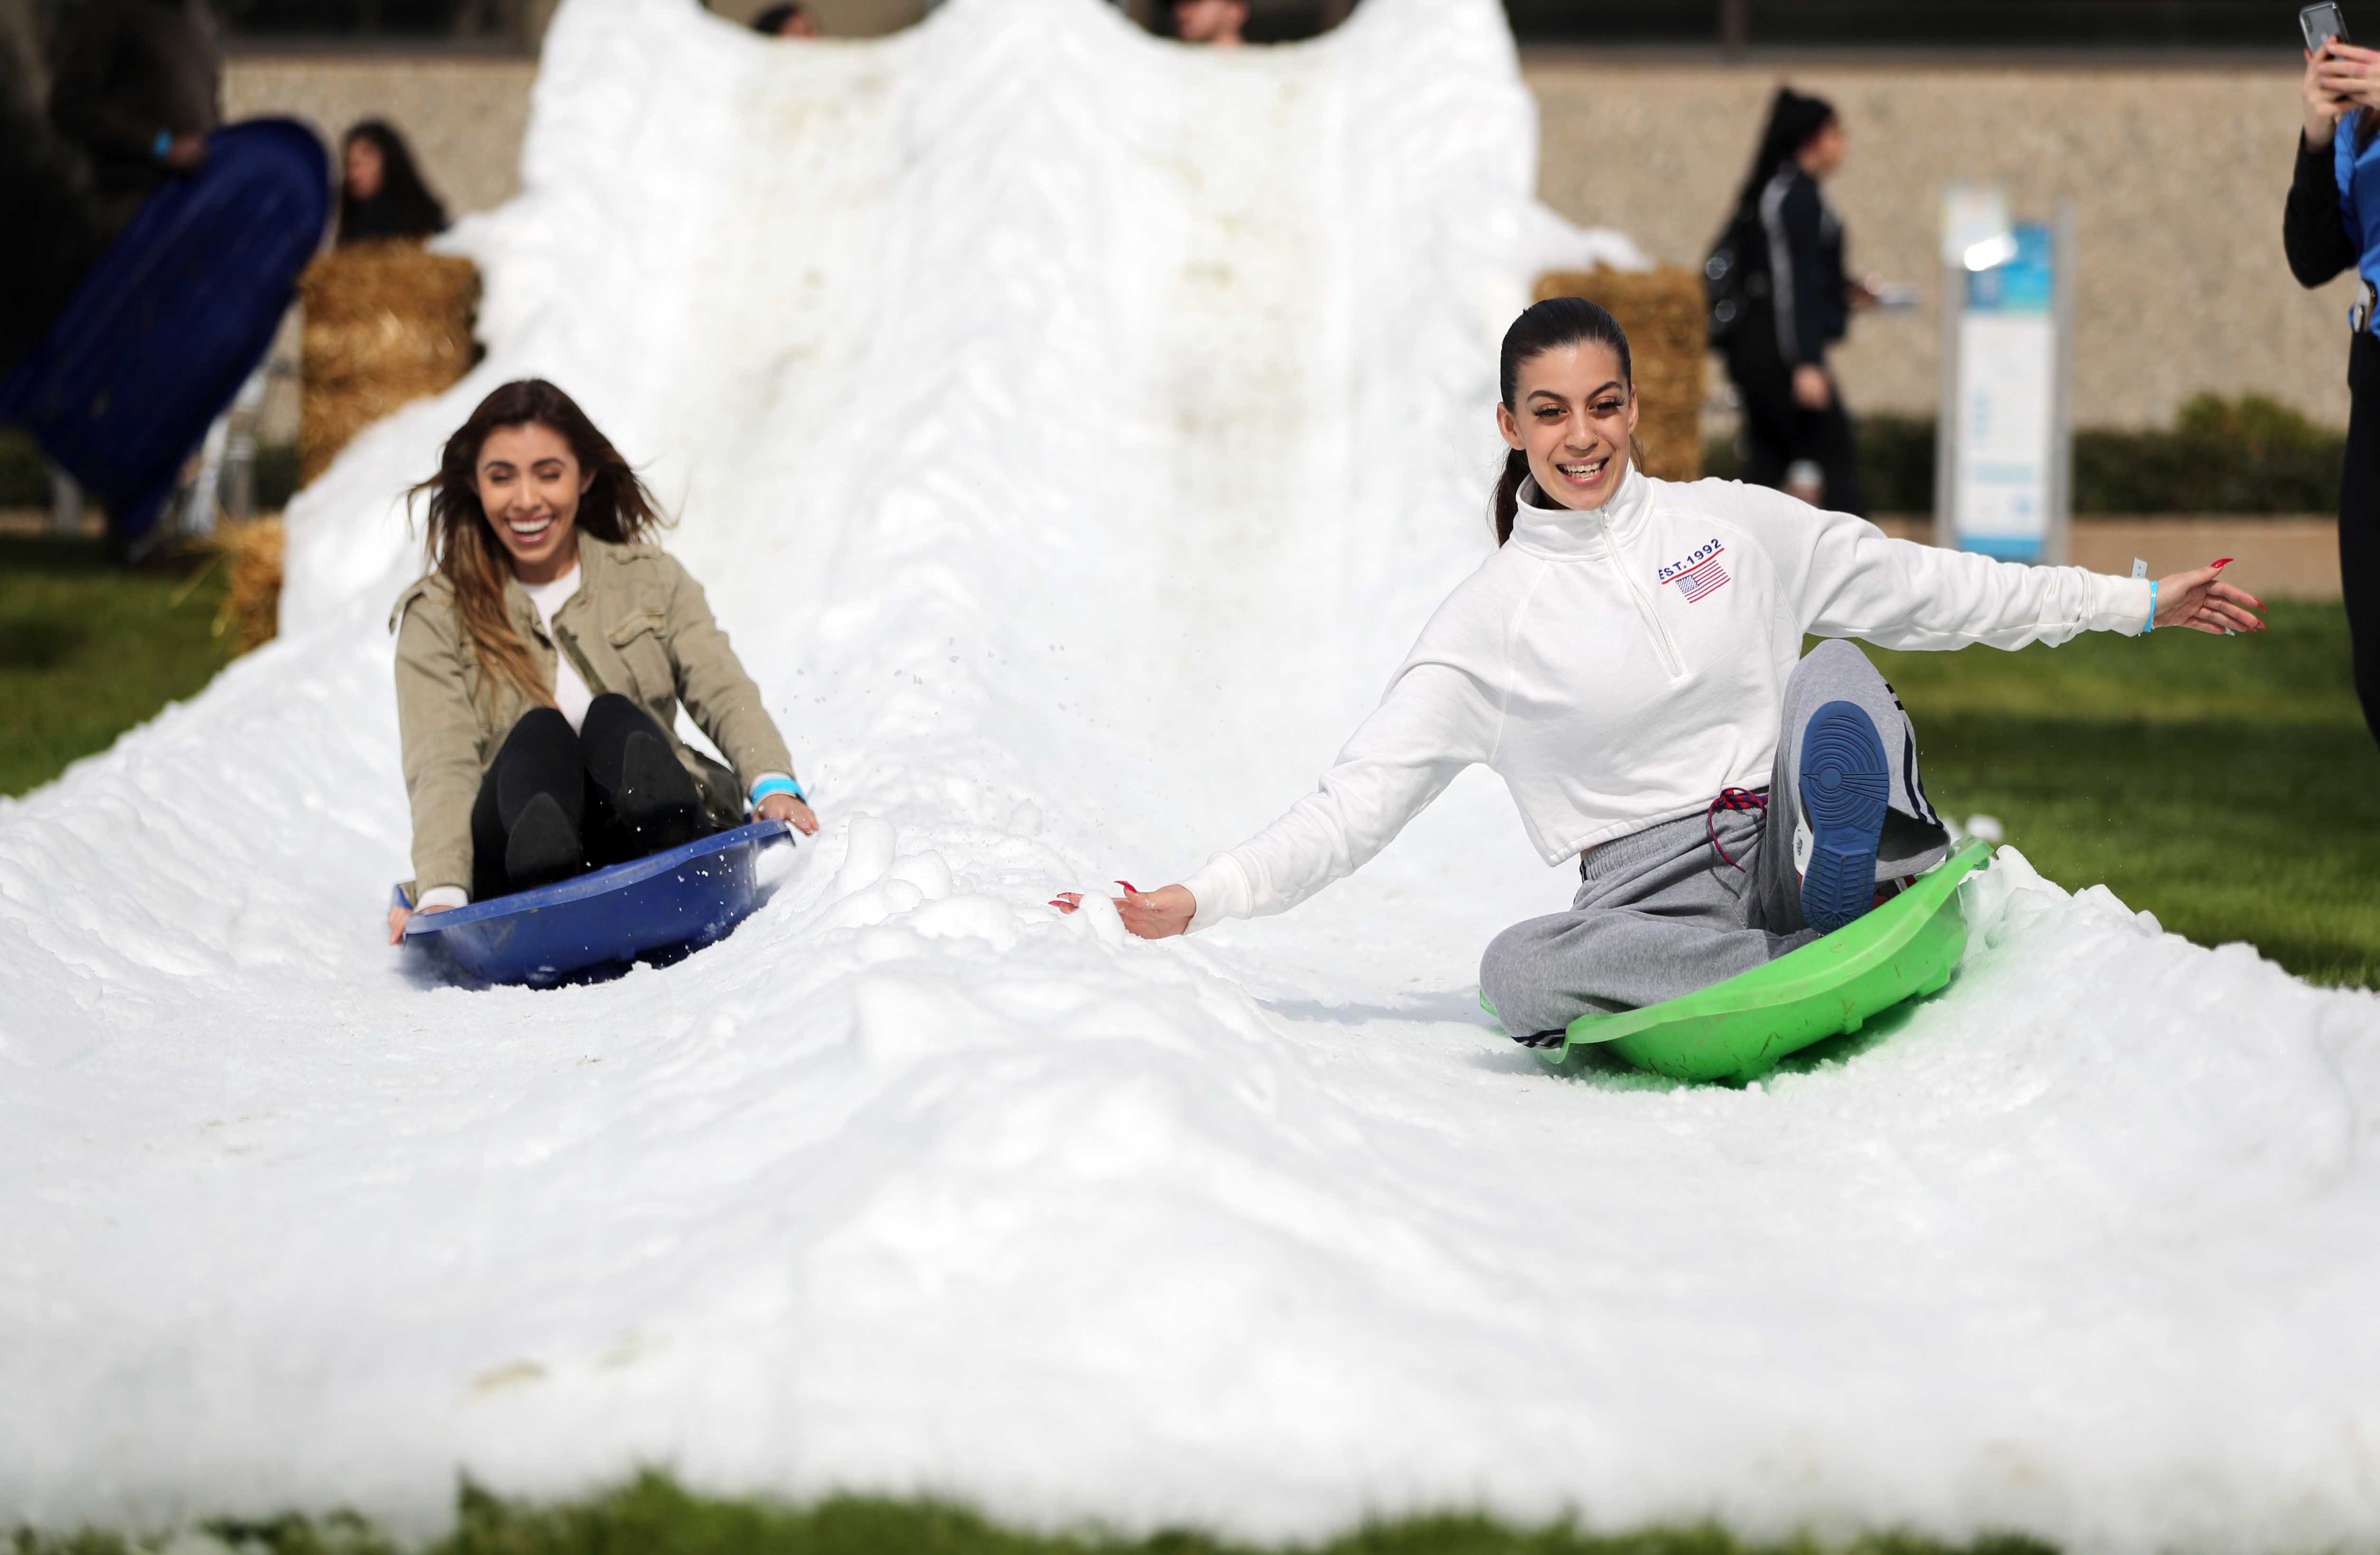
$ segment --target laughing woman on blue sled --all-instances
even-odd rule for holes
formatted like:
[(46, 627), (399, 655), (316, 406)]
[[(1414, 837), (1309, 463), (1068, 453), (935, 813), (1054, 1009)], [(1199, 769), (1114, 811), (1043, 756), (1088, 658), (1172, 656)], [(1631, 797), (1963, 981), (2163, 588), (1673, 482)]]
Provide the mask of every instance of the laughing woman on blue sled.
[[(814, 833), (818, 823), (794, 779), (785, 744), (692, 577), (650, 538), (664, 520), (636, 472), (572, 399), (552, 383), (526, 379), (495, 389), (445, 444), (438, 472), (418, 491), (428, 495), (430, 574), (407, 589), (395, 606), (397, 703), (416, 877), (408, 894), (425, 913), (528, 889), (684, 844), (754, 812)], [(735, 768), (732, 772), (682, 745), (672, 730), (681, 704)], [(408, 913), (399, 906), (389, 915), (392, 942), (401, 939)]]
[(1255, 837), (1176, 884), (1117, 902), (1126, 927), (1150, 939), (1287, 909), (1372, 858), (1467, 765), (1484, 762), (1505, 779), (1531, 841), (1550, 866), (1578, 857), (1583, 882), (1571, 910), (1521, 923), (1492, 942), (1481, 964), (1482, 990), (1516, 1037), (1559, 1031), (1582, 1014), (1652, 1005), (1757, 966), (1863, 915), (1891, 884), (1942, 859), (1949, 839), (1924, 795), (1912, 725), (1890, 689), (1857, 649), (1834, 641), (1801, 657), (1805, 634), (1926, 650), (2062, 642), (2085, 630), (2261, 630), (2257, 601), (2205, 567), (2155, 582), (2008, 564), (1890, 539), (1866, 522), (1763, 489), (1712, 480), (1681, 485), (1644, 476), (1632, 458), (1638, 412), (1627, 342), (1609, 314), (1588, 301), (1560, 298), (1522, 313), (1502, 342), (1498, 425), (1512, 451), (1495, 498), (1498, 550), (1436, 613), (1381, 700), (1313, 792)]

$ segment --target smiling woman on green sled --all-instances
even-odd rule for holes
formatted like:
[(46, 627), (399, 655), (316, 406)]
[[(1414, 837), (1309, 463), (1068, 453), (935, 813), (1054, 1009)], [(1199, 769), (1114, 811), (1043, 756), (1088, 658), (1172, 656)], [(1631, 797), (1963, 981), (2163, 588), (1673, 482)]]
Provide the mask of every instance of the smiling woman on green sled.
[(1581, 298), (1554, 298), (1524, 311), (1502, 342), (1497, 424), (1511, 452), (1494, 497), (1498, 550), (1439, 607), (1383, 697), (1312, 792), (1253, 838), (1174, 884), (1116, 900), (1124, 926), (1152, 940), (1287, 909), (1367, 862), (1467, 766), (1483, 762), (1505, 779), (1531, 843), (1549, 866), (1578, 859), (1582, 882), (1571, 909), (1517, 924), (1489, 943), (1480, 967), (1482, 990), (1512, 1034), (1528, 1042), (1589, 1014), (1650, 1006), (1761, 966), (1847, 923), (1947, 854), (1950, 838), (1925, 794), (1911, 720), (1866, 657), (1840, 640), (1801, 654), (1805, 636), (1861, 639), (1900, 650), (2059, 644), (2088, 629), (2131, 635), (2180, 626), (2215, 635), (2263, 629), (2258, 600), (2218, 579), (2220, 564), (2152, 581), (2008, 563), (1892, 539), (1864, 520), (1735, 481), (1659, 481), (1636, 468), (1637, 406), (1628, 341), (1609, 312)]

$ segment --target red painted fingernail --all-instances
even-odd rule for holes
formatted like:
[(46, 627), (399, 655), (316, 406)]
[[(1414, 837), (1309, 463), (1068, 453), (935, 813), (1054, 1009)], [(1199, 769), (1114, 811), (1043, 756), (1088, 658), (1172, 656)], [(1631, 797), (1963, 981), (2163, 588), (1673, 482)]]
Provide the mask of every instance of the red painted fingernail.
[(1127, 881), (1119, 880), (1115, 882), (1122, 886), (1129, 894), (1140, 894), (1139, 891)]
[(2227, 557), (2215, 561), (2211, 565), (2216, 569), (2219, 569), (2231, 564), (2234, 558)]

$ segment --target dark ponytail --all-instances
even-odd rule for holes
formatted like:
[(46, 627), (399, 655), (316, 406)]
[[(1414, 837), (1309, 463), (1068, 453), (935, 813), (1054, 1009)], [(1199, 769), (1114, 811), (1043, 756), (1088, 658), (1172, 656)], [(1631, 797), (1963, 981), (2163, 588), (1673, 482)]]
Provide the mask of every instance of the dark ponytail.
[[(1548, 351), (1582, 343), (1600, 344), (1614, 351), (1620, 363), (1621, 381), (1633, 389), (1633, 359), (1626, 335), (1611, 314), (1598, 304), (1576, 297), (1561, 297), (1538, 301), (1520, 314), (1504, 335), (1500, 356), (1500, 391), (1503, 406), (1517, 418), (1517, 381), (1521, 364)], [(1509, 541), (1517, 512), (1520, 489), (1529, 473), (1524, 451), (1512, 449), (1495, 489), (1492, 512), (1498, 546)], [(1631, 438), (1631, 460), (1642, 467), (1642, 455)]]
[(1773, 98), (1770, 112), (1752, 164), (1738, 196), (1735, 208), (1740, 212), (1755, 203), (1781, 167), (1794, 160), (1814, 139), (1839, 118), (1835, 109), (1827, 100), (1780, 86)]

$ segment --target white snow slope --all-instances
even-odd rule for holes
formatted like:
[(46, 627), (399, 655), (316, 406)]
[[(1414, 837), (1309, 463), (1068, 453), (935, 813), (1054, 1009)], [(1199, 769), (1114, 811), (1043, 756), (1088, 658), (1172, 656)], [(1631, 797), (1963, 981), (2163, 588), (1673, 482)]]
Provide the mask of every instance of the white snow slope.
[[(1564, 902), (1571, 881), (1533, 862), (1498, 784), (1474, 773), (1376, 866), (1292, 916), (1155, 946), (1042, 905), (1057, 889), (1174, 877), (1278, 810), (1329, 760), (1438, 598), (1483, 553), (1494, 341), (1563, 232), (1532, 203), (1534, 118), (1492, 0), (1369, 0), (1340, 33), (1303, 48), (1194, 55), (1138, 35), (1094, 0), (955, 0), (904, 37), (815, 48), (767, 45), (675, 0), (569, 0), (547, 48), (521, 200), (458, 237), (487, 271), (489, 361), (465, 386), (378, 427), (297, 505), (285, 636), (114, 749), (0, 814), (0, 1520), (153, 1526), (192, 1515), (351, 1505), (415, 1531), (446, 1517), (458, 1469), (508, 1493), (565, 1495), (657, 1463), (716, 1491), (937, 1490), (1035, 1524), (1191, 1522), (1256, 1536), (1315, 1536), (1370, 1514), (1453, 1505), (1616, 1525), (1717, 1515), (1750, 1532), (2022, 1527), (2091, 1549), (2380, 1549), (2380, 999), (2306, 988), (2242, 948), (2192, 948), (2095, 889), (2071, 897), (2011, 858), (1971, 888), (1975, 949), (1954, 988), (1852, 1056), (1741, 1091), (1548, 1077), (1476, 1013), (1475, 953), (1500, 926)], [(488, 386), (535, 371), (565, 383), (685, 513), (676, 537), (783, 722), (828, 823), (735, 938), (676, 966), (559, 992), (450, 988), (407, 971), (377, 929), (407, 850), (383, 617), (415, 555), (393, 498)]]

